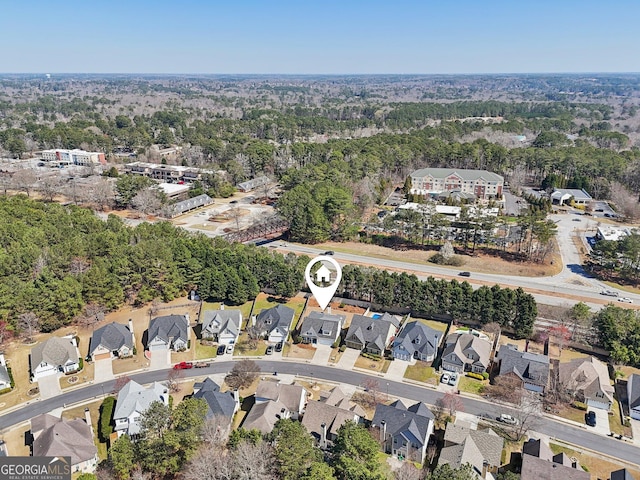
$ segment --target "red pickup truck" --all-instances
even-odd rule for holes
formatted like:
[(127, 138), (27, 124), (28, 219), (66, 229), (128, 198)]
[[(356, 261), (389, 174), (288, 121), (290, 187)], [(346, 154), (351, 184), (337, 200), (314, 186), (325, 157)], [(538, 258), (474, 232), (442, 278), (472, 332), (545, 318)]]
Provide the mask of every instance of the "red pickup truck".
[(179, 370), (182, 369), (189, 369), (193, 368), (193, 363), (191, 362), (186, 362), (184, 361), (174, 365), (173, 369)]

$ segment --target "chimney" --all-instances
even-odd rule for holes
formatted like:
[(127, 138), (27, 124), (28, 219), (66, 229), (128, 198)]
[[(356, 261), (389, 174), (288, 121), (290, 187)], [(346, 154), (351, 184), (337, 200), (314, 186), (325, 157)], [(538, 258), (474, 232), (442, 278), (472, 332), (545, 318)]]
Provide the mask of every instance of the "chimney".
[(386, 421), (382, 420), (380, 424), (381, 426), (381, 430), (382, 436), (381, 440), (383, 443), (383, 449), (386, 453)]
[(223, 307), (225, 307), (224, 303), (221, 303), (220, 306), (220, 310), (224, 310), (225, 308)]
[(190, 317), (189, 313), (185, 313), (184, 316), (186, 320), (187, 324), (191, 323), (190, 322)]
[(326, 448), (326, 423), (322, 423), (321, 426), (322, 431), (321, 433), (320, 448)]
[(482, 470), (482, 474), (481, 478), (485, 479), (486, 477), (487, 479), (488, 463), (486, 460), (483, 460)]
[(256, 325), (257, 318), (256, 315), (252, 315), (251, 318), (251, 326), (255, 327)]
[(332, 310), (330, 304), (327, 308), (327, 313), (331, 315), (332, 314)]
[(128, 323), (128, 327), (131, 333), (133, 334), (134, 330), (133, 329), (133, 323), (131, 318), (129, 318)]
[(85, 416), (85, 421), (90, 428), (92, 429), (92, 424), (91, 419), (90, 412), (89, 408), (85, 408), (84, 412)]

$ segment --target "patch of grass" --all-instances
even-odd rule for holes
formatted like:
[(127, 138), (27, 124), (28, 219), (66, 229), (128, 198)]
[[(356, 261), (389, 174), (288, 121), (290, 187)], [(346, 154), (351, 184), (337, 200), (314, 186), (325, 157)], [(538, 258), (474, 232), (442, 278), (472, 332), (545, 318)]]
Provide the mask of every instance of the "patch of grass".
[(382, 359), (381, 360), (377, 360), (366, 358), (361, 355), (357, 359), (353, 367), (370, 370), (378, 372), (384, 372), (385, 362), (387, 363), (386, 367), (387, 371), (389, 366), (390, 361)]
[(625, 427), (621, 422), (619, 404), (618, 400), (614, 400), (612, 408), (613, 415), (609, 415), (609, 423), (610, 429), (613, 433), (622, 435), (630, 437), (632, 436), (632, 429), (629, 427)]
[(584, 358), (588, 357), (588, 355), (568, 348), (564, 348), (566, 349), (563, 349), (560, 355), (560, 361), (561, 363), (568, 362), (575, 359), (580, 358)]
[(199, 360), (211, 358), (215, 358), (217, 355), (217, 346), (213, 345), (209, 346), (210, 345), (202, 345), (200, 341), (196, 341), (196, 359)]
[(316, 349), (310, 345), (306, 344), (292, 344), (288, 353), (288, 357), (291, 358), (307, 359), (308, 360), (312, 359), (315, 355)]
[(248, 356), (258, 356), (265, 355), (266, 350), (267, 346), (265, 342), (261, 340), (257, 342), (257, 347), (254, 349), (250, 349), (249, 346), (250, 346), (248, 334), (244, 331), (239, 337), (235, 347), (233, 355)]
[(421, 382), (436, 384), (437, 382), (437, 376), (434, 368), (430, 366), (427, 362), (418, 361), (413, 365), (407, 366), (404, 377), (405, 378)]
[(484, 389), (485, 385), (487, 382), (472, 378), (471, 377), (461, 376), (458, 383), (458, 388), (460, 391), (478, 395), (480, 395)]
[(565, 406), (567, 407), (560, 408), (557, 414), (559, 416), (585, 425), (585, 411), (575, 408), (571, 406)]
[(390, 466), (387, 460), (389, 457), (389, 455), (383, 452), (378, 452), (377, 457), (381, 467), (380, 470), (383, 476), (388, 479), (393, 478), (393, 474)]
[(445, 331), (447, 327), (447, 323), (437, 321), (433, 320), (423, 319), (417, 319), (417, 321), (426, 325), (435, 330), (443, 332)]

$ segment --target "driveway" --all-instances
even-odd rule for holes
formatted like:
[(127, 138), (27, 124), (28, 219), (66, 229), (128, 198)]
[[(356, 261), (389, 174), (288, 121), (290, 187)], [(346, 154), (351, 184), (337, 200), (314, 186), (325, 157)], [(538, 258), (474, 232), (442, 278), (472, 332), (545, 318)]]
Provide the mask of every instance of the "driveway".
[(361, 352), (359, 350), (348, 348), (343, 353), (340, 359), (336, 365), (340, 368), (350, 370), (354, 367), (356, 361), (360, 355)]
[(589, 408), (589, 411), (594, 411), (596, 415), (596, 427), (591, 427), (587, 426), (587, 430), (589, 430), (593, 433), (596, 433), (602, 435), (609, 435), (610, 431), (609, 422), (609, 417), (608, 412), (602, 409), (596, 408)]
[(114, 376), (112, 366), (112, 359), (111, 358), (107, 359), (96, 360), (94, 363), (94, 382), (98, 383), (114, 379)]
[(160, 351), (148, 352), (151, 354), (150, 363), (150, 370), (155, 370), (166, 369), (171, 366), (171, 350), (164, 350), (166, 351), (158, 350)]
[(56, 373), (55, 375), (50, 375), (43, 377), (38, 380), (38, 385), (40, 393), (41, 399), (45, 399), (54, 397), (60, 395), (62, 392), (60, 385), (59, 377)]
[(329, 362), (331, 356), (332, 350), (331, 346), (327, 345), (316, 345), (316, 350), (314, 354), (313, 358), (311, 362), (316, 365), (326, 366)]
[(406, 361), (396, 359), (396, 360), (391, 361), (390, 365), (385, 375), (385, 379), (386, 378), (397, 381), (401, 381), (404, 377), (406, 369), (411, 363)]

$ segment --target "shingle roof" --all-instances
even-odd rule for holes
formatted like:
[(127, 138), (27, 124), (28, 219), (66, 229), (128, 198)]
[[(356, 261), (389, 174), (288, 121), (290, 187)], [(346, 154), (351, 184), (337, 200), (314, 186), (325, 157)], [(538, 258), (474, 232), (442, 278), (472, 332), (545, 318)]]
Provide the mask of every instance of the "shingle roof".
[(168, 207), (171, 215), (176, 216), (193, 209), (211, 204), (214, 201), (206, 194), (202, 194), (195, 197), (182, 201), (176, 203)]
[(254, 405), (246, 416), (243, 422), (242, 427), (247, 430), (256, 429), (265, 434), (271, 432), (275, 424), (279, 419), (288, 417), (288, 411), (286, 407), (282, 402), (276, 401), (269, 401), (255, 404)]
[(565, 363), (560, 363), (559, 368), (559, 377), (562, 384), (573, 390), (579, 391), (583, 391), (586, 398), (588, 398), (597, 391), (603, 392), (608, 401), (613, 403), (614, 388), (610, 382), (607, 366), (592, 356), (585, 358), (578, 358)]
[(171, 339), (175, 340), (179, 338), (186, 342), (188, 339), (188, 323), (186, 317), (183, 315), (170, 315), (166, 316), (162, 316), (152, 319), (148, 331), (148, 342), (150, 342), (156, 338), (160, 338), (167, 344), (171, 343)]
[(322, 312), (312, 311), (304, 320), (300, 329), (300, 331), (302, 336), (336, 338), (343, 324), (346, 317), (342, 315), (327, 314)]
[(525, 454), (522, 459), (521, 476), (521, 480), (590, 480), (590, 474), (580, 469), (568, 467), (549, 461), (544, 460), (530, 455)]
[(631, 374), (627, 380), (628, 388), (627, 386), (628, 396), (629, 408), (635, 408), (640, 406), (640, 375), (636, 374)]
[(258, 398), (265, 398), (274, 401), (278, 401), (284, 404), (289, 411), (298, 413), (300, 408), (300, 402), (305, 390), (304, 388), (298, 385), (285, 384), (278, 382), (274, 382), (262, 380), (258, 384), (255, 396)]
[(393, 344), (393, 349), (399, 348), (401, 350), (405, 350), (411, 357), (417, 351), (426, 356), (435, 355), (438, 345), (443, 334), (442, 332), (435, 330), (419, 321), (415, 321), (407, 324), (397, 336)]
[(625, 468), (611, 472), (610, 479), (611, 480), (635, 480), (633, 476), (633, 475)]
[(302, 424), (316, 439), (320, 439), (322, 431), (322, 423), (326, 425), (327, 432), (337, 436), (339, 428), (348, 420), (356, 421), (357, 414), (352, 411), (330, 405), (316, 401), (309, 401), (302, 420)]
[(208, 310), (203, 313), (202, 330), (217, 334), (225, 332), (231, 333), (235, 336), (239, 335), (242, 318), (242, 314), (240, 310), (228, 309), (223, 310)]
[[(382, 421), (386, 422), (386, 429), (387, 433), (393, 436), (401, 435), (421, 446), (425, 444), (428, 440), (427, 435), (429, 431), (429, 424), (434, 418), (433, 414), (427, 409), (418, 408), (415, 404), (408, 410), (402, 402), (398, 400), (390, 405), (377, 404), (372, 423), (373, 425), (380, 426)], [(419, 411), (419, 413), (414, 412)]]
[(259, 331), (265, 331), (270, 332), (277, 328), (285, 330), (288, 332), (295, 313), (293, 309), (284, 305), (276, 305), (278, 306), (262, 310), (258, 315), (256, 319), (256, 326)]
[(50, 365), (59, 366), (64, 365), (70, 361), (77, 362), (79, 357), (77, 349), (73, 344), (71, 340), (67, 338), (52, 337), (47, 340), (35, 346), (31, 351), (31, 364), (33, 369), (43, 362), (43, 361)]
[(361, 315), (354, 315), (351, 322), (349, 329), (345, 338), (348, 340), (357, 339), (365, 348), (373, 346), (382, 351), (386, 348), (386, 343), (390, 330), (392, 334), (399, 325), (398, 319), (386, 313), (378, 318), (369, 317)]
[(553, 453), (547, 444), (539, 439), (528, 439), (523, 445), (523, 454), (525, 454), (537, 457), (547, 461), (552, 461), (553, 457)]
[[(120, 391), (117, 398), (113, 419), (123, 419), (129, 417), (133, 412), (144, 413), (154, 401), (166, 403), (168, 392), (167, 388), (161, 384), (157, 382), (147, 388), (133, 381), (129, 381)], [(139, 433), (138, 429), (139, 425), (135, 424), (129, 426), (129, 434), (135, 434)]]
[[(501, 460), (501, 456), (504, 443), (503, 439), (491, 429), (475, 430), (450, 423), (448, 423), (446, 427), (444, 439), (446, 443), (453, 443), (460, 446), (464, 445), (464, 449), (452, 449), (445, 463), (449, 463), (452, 467), (456, 468), (465, 463), (470, 463), (480, 471), (485, 460), (491, 465), (499, 467)], [(457, 453), (457, 457), (453, 456)]]
[(212, 380), (210, 378), (206, 378), (200, 385), (200, 389), (193, 395), (193, 398), (200, 398), (204, 399), (209, 407), (206, 416), (209, 419), (219, 415), (230, 419), (232, 418), (236, 408), (236, 404), (234, 396), (232, 392), (227, 392), (223, 393), (219, 391), (220, 387)]
[(100, 346), (101, 346), (110, 351), (114, 351), (119, 350), (123, 345), (133, 349), (133, 337), (132, 333), (127, 326), (114, 322), (113, 322), (96, 330), (93, 334), (91, 340), (89, 355), (92, 355), (95, 350)]
[(456, 174), (464, 180), (473, 181), (483, 178), (488, 181), (504, 181), (503, 177), (495, 173), (484, 170), (455, 169), (449, 168), (425, 168), (414, 171), (411, 175), (413, 177), (422, 177), (431, 176), (437, 179), (443, 179), (453, 174)]
[[(54, 417), (48, 414), (43, 414), (32, 419), (32, 432), (36, 438), (33, 443), (33, 456), (70, 456), (73, 465), (95, 458), (97, 452), (90, 426), (82, 419), (66, 420)], [(46, 419), (38, 418), (43, 416), (50, 417)], [(37, 430), (41, 426), (45, 427)]]
[(445, 357), (453, 352), (463, 363), (472, 363), (467, 357), (466, 352), (473, 351), (479, 356), (479, 360), (475, 362), (482, 364), (484, 368), (488, 367), (491, 349), (491, 344), (487, 341), (469, 333), (455, 333), (449, 335), (446, 340), (446, 345), (441, 356)]
[(513, 345), (502, 345), (499, 350), (497, 357), (500, 361), (500, 375), (504, 375), (510, 373), (515, 373), (521, 380), (538, 385), (547, 386), (549, 379), (549, 357), (545, 355), (520, 351)]

